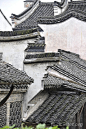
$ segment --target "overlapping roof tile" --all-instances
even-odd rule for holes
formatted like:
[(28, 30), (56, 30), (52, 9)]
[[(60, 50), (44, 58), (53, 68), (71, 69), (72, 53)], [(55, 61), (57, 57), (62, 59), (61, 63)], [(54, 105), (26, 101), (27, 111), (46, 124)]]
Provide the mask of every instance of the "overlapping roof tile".
[(86, 60), (81, 59), (79, 55), (68, 51), (60, 50), (59, 48), (58, 52), (60, 52), (60, 57), (61, 59), (70, 61), (71, 63), (75, 65), (81, 69), (86, 71)]
[(34, 42), (36, 43), (29, 43), (27, 48), (24, 50), (27, 52), (44, 52), (45, 46), (45, 39), (41, 37), (42, 38), (40, 38), (36, 41)]
[(6, 84), (12, 84), (16, 85), (16, 84), (18, 85), (21, 84), (19, 85), (24, 84), (31, 84), (33, 81), (33, 79), (27, 75), (24, 71), (21, 71), (17, 69), (11, 65), (5, 62), (1, 61), (0, 64), (0, 82), (4, 82)]
[(71, 81), (65, 80), (58, 77), (53, 76), (51, 75), (47, 75), (47, 76), (43, 78), (44, 83), (42, 84), (44, 84), (44, 88), (47, 89), (58, 88), (62, 87), (67, 88), (74, 90), (81, 91), (82, 92), (86, 92), (86, 86), (85, 85), (81, 85), (76, 83), (74, 83)]
[(30, 116), (29, 117), (26, 122), (33, 123), (44, 123), (53, 125), (66, 126), (67, 126), (69, 122), (70, 125), (70, 123), (74, 117), (75, 115), (80, 109), (84, 104), (86, 101), (86, 96), (84, 94), (80, 95), (68, 94), (50, 94), (49, 96), (37, 110)]
[(86, 101), (86, 96), (84, 92), (86, 92), (86, 74), (85, 67), (86, 63), (85, 60), (80, 59), (80, 56), (77, 54), (70, 52), (62, 50), (59, 50), (58, 56), (59, 54), (59, 59), (58, 64), (56, 61), (55, 65), (51, 66), (50, 65), (47, 69), (48, 74), (45, 75), (42, 81), (44, 86), (44, 89), (49, 95), (43, 103), (30, 115), (29, 115), (27, 120), (25, 121), (31, 123), (33, 123), (37, 124), (38, 123), (44, 123), (52, 125), (67, 126), (69, 123), (71, 126), (71, 123), (73, 119), (77, 113), (85, 103)]
[(71, 1), (73, 2), (68, 2), (68, 5), (65, 11), (59, 15), (58, 15), (54, 17), (40, 17), (40, 19), (38, 21), (39, 23), (44, 24), (54, 24), (66, 21), (67, 20), (72, 17), (74, 17), (78, 19), (86, 22), (86, 1)]
[(8, 37), (9, 36), (13, 36), (24, 35), (33, 33), (37, 32), (37, 28), (33, 28), (35, 29), (24, 30), (14, 31), (0, 31), (0, 36)]
[(26, 55), (25, 59), (29, 59), (38, 58), (44, 58), (55, 57), (59, 57), (59, 54), (57, 53), (42, 53), (40, 54), (32, 54)]
[[(59, 54), (58, 52), (59, 56), (59, 63), (56, 63), (52, 66), (48, 66), (47, 70), (48, 70), (48, 72), (47, 77), (46, 75), (43, 79), (44, 83), (44, 87), (47, 88), (58, 88), (62, 86), (66, 87), (67, 88), (74, 89), (80, 91), (86, 92), (86, 61), (82, 59), (81, 59), (79, 55), (68, 51), (60, 50), (60, 49), (58, 50)], [(54, 70), (55, 71), (51, 72), (49, 71)], [(50, 67), (51, 70), (49, 70)]]
[(75, 65), (71, 63), (68, 61), (61, 61), (61, 65), (57, 64), (53, 66), (51, 66), (51, 68), (63, 75), (70, 78), (71, 79), (76, 82), (82, 85), (86, 85), (86, 72)]
[(15, 29), (20, 29), (33, 28), (38, 27), (38, 23), (37, 22), (39, 18), (39, 17), (43, 16), (44, 17), (50, 17), (54, 16), (54, 14), (53, 3), (44, 3), (40, 2), (38, 8), (37, 6), (37, 10), (36, 8), (35, 11), (24, 21), (15, 27)]

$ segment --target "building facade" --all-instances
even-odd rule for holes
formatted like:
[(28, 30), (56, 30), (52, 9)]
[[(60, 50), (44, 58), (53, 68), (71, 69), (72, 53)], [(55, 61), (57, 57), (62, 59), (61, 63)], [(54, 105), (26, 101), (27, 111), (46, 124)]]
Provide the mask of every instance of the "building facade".
[[(34, 0), (26, 0), (24, 2), (26, 9), (25, 11), (18, 15), (14, 14), (10, 15), (14, 26), (13, 31), (4, 32), (0, 32), (0, 50), (3, 54), (3, 59), (11, 64), (17, 68), (23, 70), (30, 76), (34, 79), (34, 83), (29, 87), (24, 95), (24, 100), (21, 107), (23, 107), (22, 114), (22, 119), (27, 125), (35, 123), (35, 124), (40, 123), (45, 123), (48, 125), (59, 125), (62, 129), (69, 124), (70, 129), (86, 129), (85, 119), (86, 121), (85, 111), (86, 113), (86, 90), (85, 86), (86, 70), (86, 61), (83, 59), (86, 59), (86, 54), (85, 50), (86, 46), (85, 43), (86, 39), (85, 35), (86, 13), (86, 1), (67, 1), (65, 0), (61, 2), (42, 2), (38, 0), (32, 1)], [(81, 123), (82, 127), (79, 126), (79, 123)], [(71, 125), (73, 122), (74, 126)], [(78, 126), (74, 125), (78, 124)], [(15, 118), (10, 118), (13, 119)]]
[[(0, 59), (0, 127), (2, 127), (6, 125), (8, 125), (12, 126), (14, 123), (17, 127), (21, 127), (22, 119), (22, 111), (23, 106), (22, 106), (24, 94), (27, 90), (27, 89), (29, 86), (33, 81), (34, 80), (30, 77), (24, 72), (17, 69), (10, 64), (3, 61), (1, 56), (1, 58)], [(2, 53), (0, 53), (0, 55), (2, 55)]]

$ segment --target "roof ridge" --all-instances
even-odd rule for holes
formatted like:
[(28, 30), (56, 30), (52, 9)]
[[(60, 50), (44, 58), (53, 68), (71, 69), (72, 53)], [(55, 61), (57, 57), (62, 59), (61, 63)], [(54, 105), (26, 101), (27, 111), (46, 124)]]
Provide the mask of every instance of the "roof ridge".
[(12, 13), (10, 18), (18, 18), (25, 14), (26, 13), (33, 8), (33, 7), (39, 0), (36, 0), (34, 4), (32, 4), (32, 6), (28, 7), (28, 8), (18, 15), (14, 14), (13, 15)]
[[(84, 9), (84, 11), (82, 7), (81, 11), (79, 8), (75, 9), (77, 8), (73, 8), (75, 4), (76, 7), (78, 5), (79, 7), (82, 3), (83, 6), (85, 6), (86, 9), (86, 4), (86, 2), (80, 2), (82, 1), (78, 2), (73, 1), (75, 2), (68, 2), (68, 5), (66, 9), (63, 13), (60, 14), (50, 18), (46, 17), (43, 17), (39, 18), (38, 23), (41, 24), (54, 24), (63, 22), (67, 20), (72, 17), (74, 17), (78, 19), (86, 22), (86, 17), (85, 19), (86, 15), (86, 10)], [(69, 7), (73, 6), (72, 7), (72, 8)], [(84, 3), (85, 3), (84, 5), (83, 3)]]

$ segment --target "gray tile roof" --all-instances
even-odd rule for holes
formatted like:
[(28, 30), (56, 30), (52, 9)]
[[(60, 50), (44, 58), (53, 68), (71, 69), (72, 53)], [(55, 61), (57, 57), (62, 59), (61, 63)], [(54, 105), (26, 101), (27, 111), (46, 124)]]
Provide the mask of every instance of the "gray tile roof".
[(17, 69), (11, 65), (5, 62), (1, 61), (0, 64), (0, 84), (10, 84), (8, 85), (12, 84), (17, 85), (21, 85), (22, 88), (22, 84), (31, 84), (33, 81), (33, 79), (27, 75), (24, 71), (21, 71)]
[(24, 50), (27, 52), (44, 52), (45, 46), (45, 38), (40, 37), (37, 41), (34, 42), (36, 43), (28, 43), (28, 47)]
[(59, 57), (59, 54), (57, 53), (42, 53), (40, 54), (32, 54), (26, 55), (25, 59), (29, 59), (38, 58), (44, 58), (55, 57)]
[(40, 43), (30, 43), (32, 44), (28, 44), (28, 47), (24, 50), (27, 52), (44, 52), (45, 46), (45, 44), (44, 43), (38, 44)]
[(78, 67), (74, 64), (70, 63), (72, 62), (66, 61), (61, 61), (61, 65), (57, 64), (56, 63), (53, 67), (52, 65), (51, 68), (63, 75), (69, 78), (78, 83), (82, 85), (86, 85), (86, 72)]
[(44, 17), (50, 17), (54, 16), (54, 10), (53, 3), (44, 3), (40, 2), (38, 8), (37, 6), (37, 10), (36, 8), (35, 10), (26, 20), (15, 27), (16, 29), (20, 29), (21, 31), (21, 29), (32, 28), (38, 27), (38, 23), (37, 22), (39, 18), (39, 17), (43, 16)]
[(58, 52), (60, 52), (60, 58), (64, 60), (68, 60), (73, 64), (82, 69), (86, 71), (86, 60), (81, 59), (79, 55), (68, 51), (60, 50), (59, 48)]
[(61, 14), (54, 17), (40, 17), (40, 20), (39, 18), (38, 23), (45, 24), (54, 24), (66, 21), (67, 20), (72, 17), (74, 17), (78, 19), (86, 22), (86, 1), (71, 1), (73, 2), (69, 2), (68, 5), (67, 9)]
[(51, 75), (48, 75), (43, 78), (44, 84), (44, 88), (46, 89), (57, 88), (64, 87), (74, 90), (72, 89), (79, 91), (86, 92), (86, 86), (84, 85), (82, 85), (75, 83), (65, 80), (62, 79)]
[[(79, 55), (74, 53), (62, 50), (59, 50), (59, 54), (58, 52), (59, 58), (59, 63), (55, 63), (55, 65), (51, 66), (48, 67), (48, 74), (44, 76), (43, 80), (42, 81), (44, 85), (44, 90), (46, 90), (49, 95), (46, 99), (42, 104), (42, 105), (37, 108), (28, 118), (26, 121), (27, 122), (30, 124), (35, 123), (35, 124), (40, 123), (44, 123), (53, 125), (66, 126), (71, 123), (73, 119), (77, 113), (85, 103), (86, 101), (86, 94), (82, 93), (85, 92), (86, 92), (86, 74), (85, 67), (86, 63), (84, 60), (80, 59)], [(56, 74), (56, 73), (60, 73), (61, 74)], [(53, 69), (54, 71), (51, 70)]]
[[(14, 89), (18, 90), (19, 89), (26, 89), (27, 91), (28, 85), (26, 84), (14, 84)], [(11, 90), (11, 85), (9, 84), (0, 84), (0, 89), (7, 90), (8, 88), (8, 92), (10, 88)], [(17, 92), (17, 91), (16, 90), (16, 92)]]
[(34, 1), (33, 5), (28, 8), (18, 15), (14, 14), (11, 14), (11, 19), (12, 17), (17, 19), (22, 16), (30, 10), (33, 6), (34, 5), (35, 5), (38, 0), (34, 0)]
[(50, 94), (49, 96), (37, 110), (28, 118), (26, 122), (33, 123), (44, 123), (53, 125), (66, 126), (68, 125), (68, 122), (70, 124), (75, 115), (80, 109), (84, 104), (86, 101), (86, 96), (84, 94), (80, 95), (68, 94), (64, 93), (66, 94), (58, 94), (52, 93), (54, 94)]
[(33, 28), (35, 29), (24, 30), (14, 31), (0, 31), (0, 36), (8, 37), (9, 36), (15, 36), (28, 34), (32, 33), (37, 32), (37, 28)]
[(57, 62), (59, 59), (59, 54), (57, 53), (46, 53), (42, 52), (38, 54), (27, 54), (24, 61), (24, 64), (39, 63), (51, 62), (54, 63), (52, 62)]
[[(60, 50), (60, 49), (58, 50), (59, 54), (58, 52), (59, 58), (59, 62), (61, 63), (56, 63), (52, 66), (48, 66), (47, 69), (50, 68), (52, 71), (52, 68), (55, 72), (53, 76), (53, 74), (49, 72), (49, 71), (48, 69), (49, 74), (43, 78), (44, 82), (44, 87), (47, 88), (58, 88), (62, 86), (66, 87), (67, 88), (73, 89), (81, 91), (86, 92), (86, 61), (82, 59), (81, 59), (79, 55), (68, 51)], [(62, 75), (58, 76), (58, 73)], [(66, 77), (68, 78), (63, 78)]]
[(86, 1), (72, 1), (71, 3), (70, 1), (66, 10), (67, 11), (73, 10), (80, 11), (86, 13)]
[(15, 41), (29, 39), (35, 39), (39, 37), (40, 35), (40, 34), (37, 29), (38, 28), (33, 28), (35, 29), (23, 30), (18, 31), (20, 30), (16, 31), (3, 31), (5, 32), (0, 31), (0, 42), (9, 42), (7, 41), (11, 42), (9, 41)]

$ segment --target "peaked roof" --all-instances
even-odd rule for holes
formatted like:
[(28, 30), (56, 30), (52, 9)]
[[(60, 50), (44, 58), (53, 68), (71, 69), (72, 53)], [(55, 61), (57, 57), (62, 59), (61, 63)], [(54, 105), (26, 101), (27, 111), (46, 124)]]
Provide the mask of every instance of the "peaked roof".
[(63, 75), (67, 77), (80, 84), (85, 85), (86, 85), (86, 77), (85, 79), (86, 75), (86, 72), (83, 70), (79, 68), (74, 64), (70, 63), (72, 62), (66, 61), (61, 61), (61, 65), (57, 64), (53, 66), (51, 66), (51, 68)]
[(68, 2), (68, 5), (65, 11), (59, 15), (58, 15), (54, 17), (40, 17), (40, 20), (39, 18), (38, 23), (43, 24), (54, 24), (66, 21), (67, 20), (72, 17), (74, 17), (80, 20), (85, 21), (86, 21), (86, 1), (71, 1), (73, 2)]
[[(48, 69), (48, 75), (44, 77), (44, 84), (45, 88), (53, 88), (56, 87), (54, 88), (58, 87), (56, 88), (63, 86), (71, 89), (75, 89), (81, 91), (86, 92), (86, 61), (81, 59), (78, 54), (72, 53), (67, 51), (61, 50), (59, 48), (58, 52), (59, 50), (59, 63), (56, 63), (52, 66), (48, 66), (47, 71)], [(53, 69), (53, 73), (52, 71)]]
[(68, 88), (74, 90), (85, 92), (86, 92), (86, 86), (75, 83), (71, 82), (73, 81), (64, 80), (66, 79), (61, 79), (61, 78), (50, 75), (46, 75), (48, 76), (44, 77), (43, 81), (44, 81), (43, 85), (44, 83), (44, 86), (45, 89), (58, 88), (63, 87)]
[(19, 91), (20, 92), (26, 92), (27, 87), (28, 89), (28, 84), (29, 84), (33, 83), (33, 79), (27, 75), (24, 71), (21, 71), (15, 68), (11, 65), (5, 62), (1, 61), (0, 62), (0, 92), (5, 92), (5, 93), (9, 92), (8, 93), (4, 99), (2, 99), (0, 103), (0, 107), (5, 103), (12, 93), (13, 89), (15, 89), (13, 90), (17, 92), (16, 93)]
[[(53, 8), (53, 3), (47, 3), (39, 2), (39, 6), (38, 4), (37, 8), (34, 9), (33, 13), (31, 13), (31, 15), (26, 14), (28, 15), (28, 18), (21, 23), (15, 26), (15, 29), (21, 29), (34, 28), (38, 26), (37, 20), (38, 22), (39, 17), (43, 16), (44, 17), (50, 17), (54, 16), (54, 8), (53, 10), (54, 6)], [(34, 5), (37, 4), (35, 3), (39, 1), (37, 0), (36, 0), (32, 6), (29, 8), (25, 10), (27, 11), (25, 11), (19, 15), (12, 14), (11, 18), (16, 19), (18, 19), (19, 21), (20, 17), (22, 17), (24, 15), (33, 8), (34, 8)]]
[(19, 85), (24, 84), (31, 84), (33, 81), (33, 79), (27, 75), (24, 71), (21, 71), (17, 69), (11, 65), (5, 62), (1, 61), (0, 62), (0, 84), (10, 84), (8, 85), (12, 84), (16, 85), (16, 84), (18, 85), (21, 84)]

